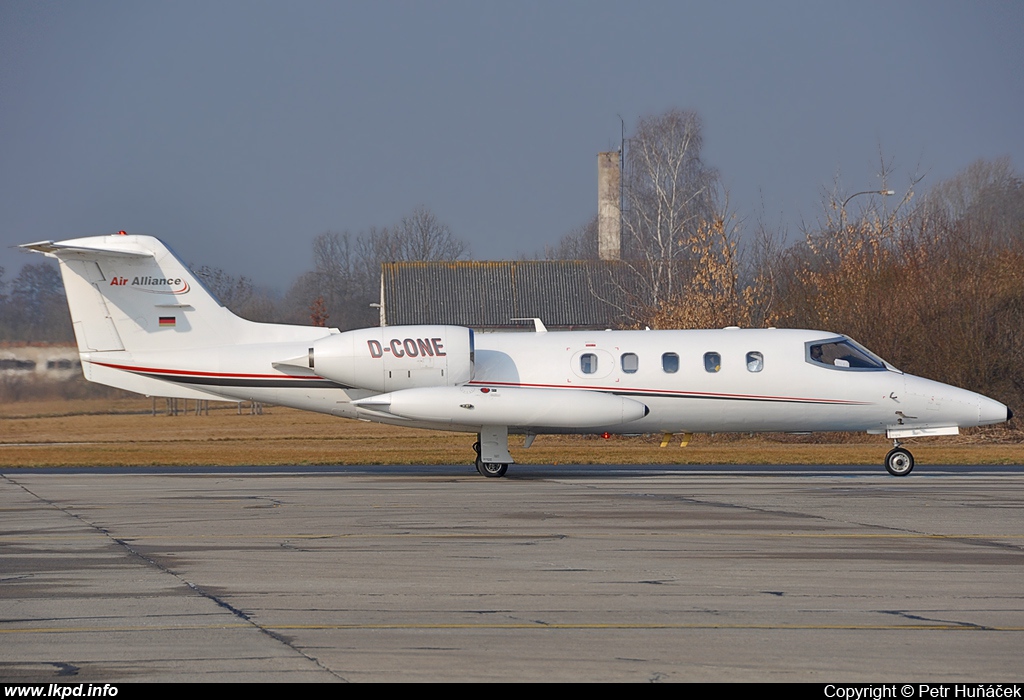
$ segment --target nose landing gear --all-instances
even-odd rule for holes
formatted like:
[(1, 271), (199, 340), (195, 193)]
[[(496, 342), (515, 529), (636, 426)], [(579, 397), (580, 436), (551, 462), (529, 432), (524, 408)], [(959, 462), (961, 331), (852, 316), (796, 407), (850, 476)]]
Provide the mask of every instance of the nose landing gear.
[(894, 476), (906, 476), (910, 474), (914, 467), (914, 459), (911, 453), (907, 449), (903, 448), (898, 440), (894, 440), (894, 448), (888, 452), (884, 464), (887, 471)]

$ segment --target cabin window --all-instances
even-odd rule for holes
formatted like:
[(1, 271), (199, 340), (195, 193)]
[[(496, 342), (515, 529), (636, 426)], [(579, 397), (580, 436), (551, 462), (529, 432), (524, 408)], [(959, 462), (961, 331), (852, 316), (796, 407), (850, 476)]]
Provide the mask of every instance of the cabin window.
[(597, 372), (598, 364), (598, 358), (596, 354), (590, 353), (586, 353), (580, 356), (580, 369), (582, 374), (593, 374)]
[(753, 351), (746, 354), (746, 365), (749, 372), (758, 372), (762, 371), (764, 364), (762, 352)]
[(630, 374), (638, 372), (638, 356), (634, 353), (626, 353), (621, 356), (621, 362), (622, 372)]
[(885, 363), (879, 358), (849, 339), (840, 339), (828, 342), (820, 342), (809, 344), (808, 351), (808, 357), (810, 362), (836, 368), (863, 370), (886, 370)]
[(679, 358), (678, 354), (671, 352), (662, 354), (662, 359), (663, 371), (666, 373), (676, 373), (679, 368)]
[(721, 357), (719, 353), (715, 352), (709, 352), (704, 354), (704, 367), (707, 372), (715, 373), (721, 370)]

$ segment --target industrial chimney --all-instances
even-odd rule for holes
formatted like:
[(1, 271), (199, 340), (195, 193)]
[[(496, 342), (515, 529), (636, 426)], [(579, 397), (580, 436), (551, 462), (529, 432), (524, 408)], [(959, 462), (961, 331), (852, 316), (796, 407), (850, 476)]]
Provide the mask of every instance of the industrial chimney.
[(621, 187), (620, 151), (598, 153), (598, 252), (601, 260), (619, 260), (621, 256)]

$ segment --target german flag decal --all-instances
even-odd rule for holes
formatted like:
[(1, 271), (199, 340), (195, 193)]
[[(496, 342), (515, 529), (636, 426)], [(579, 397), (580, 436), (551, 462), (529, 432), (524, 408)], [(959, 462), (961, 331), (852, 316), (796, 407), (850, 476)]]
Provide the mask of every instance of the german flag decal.
[(176, 317), (172, 316), (163, 316), (159, 318), (159, 327), (174, 327), (176, 324)]

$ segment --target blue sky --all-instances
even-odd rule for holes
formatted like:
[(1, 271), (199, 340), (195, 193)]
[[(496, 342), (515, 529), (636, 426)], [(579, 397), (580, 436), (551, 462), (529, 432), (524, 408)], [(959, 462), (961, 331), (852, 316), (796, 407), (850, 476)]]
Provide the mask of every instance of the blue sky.
[(621, 116), (629, 133), (639, 117), (676, 107), (697, 111), (703, 118), (706, 160), (721, 171), (733, 211), (751, 225), (759, 216), (794, 230), (818, 217), (821, 197), (838, 176), (846, 193), (878, 187), (880, 151), (896, 166), (891, 186), (901, 194), (914, 173), (928, 173), (923, 186), (940, 182), (978, 159), (1009, 155), (1018, 169), (1024, 161), (1024, 3), (1018, 2), (566, 2), (267, 2), (231, 0), (158, 2), (5, 0), (0, 5), (0, 260), (9, 281), (28, 258), (9, 248), (17, 243), (125, 231), (161, 236), (186, 259), (282, 288), (311, 264), (311, 240), (320, 233), (390, 225), (419, 205), (427, 206), (482, 258), (497, 259), (539, 252), (596, 212), (596, 153), (618, 148)]

